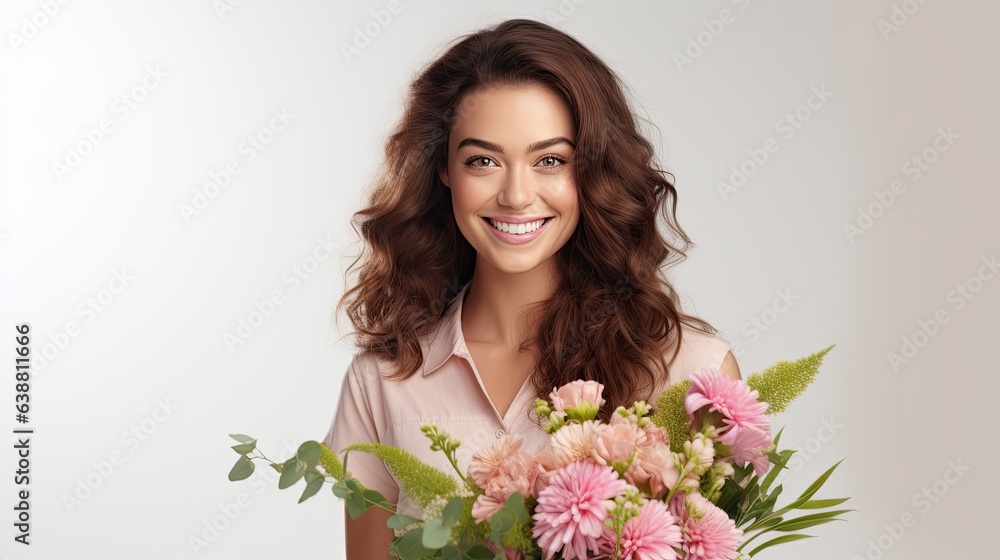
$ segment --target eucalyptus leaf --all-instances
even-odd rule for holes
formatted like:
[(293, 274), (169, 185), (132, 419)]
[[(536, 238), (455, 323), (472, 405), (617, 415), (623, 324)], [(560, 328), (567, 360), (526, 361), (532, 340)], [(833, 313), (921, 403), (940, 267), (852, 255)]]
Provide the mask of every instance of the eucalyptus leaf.
[(433, 550), (437, 550), (442, 548), (447, 545), (451, 537), (451, 528), (444, 526), (441, 518), (433, 518), (425, 523), (421, 543), (426, 548)]
[(296, 453), (298, 459), (306, 465), (312, 467), (318, 464), (319, 462), (321, 451), (321, 447), (318, 442), (310, 440), (305, 442), (300, 445)]
[(300, 462), (294, 457), (292, 457), (284, 463), (279, 480), (279, 489), (283, 489), (292, 486), (302, 478), (306, 470), (305, 465)]
[(452, 527), (458, 522), (463, 510), (463, 501), (461, 497), (453, 497), (448, 502), (444, 508), (442, 514), (442, 521), (445, 527)]
[(316, 494), (322, 487), (324, 483), (324, 479), (321, 477), (315, 478), (307, 483), (306, 487), (297, 503), (301, 503), (310, 497)]
[(253, 442), (239, 444), (232, 446), (233, 450), (242, 455), (245, 455), (253, 451), (256, 447), (256, 441), (251, 441)]
[(396, 514), (387, 519), (387, 527), (394, 529), (401, 528), (411, 524), (421, 522), (421, 520), (402, 514)]
[(255, 466), (252, 460), (248, 459), (245, 455), (241, 455), (234, 466), (229, 473), (228, 477), (230, 481), (236, 481), (246, 479), (254, 472)]
[(246, 435), (242, 434), (230, 434), (230, 437), (241, 443), (255, 443), (256, 439)]

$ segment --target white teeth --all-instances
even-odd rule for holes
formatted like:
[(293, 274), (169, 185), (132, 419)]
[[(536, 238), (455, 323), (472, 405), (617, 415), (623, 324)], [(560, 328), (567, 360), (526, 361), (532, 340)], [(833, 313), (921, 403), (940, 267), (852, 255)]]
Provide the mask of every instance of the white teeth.
[(496, 228), (504, 232), (517, 235), (521, 235), (535, 231), (544, 223), (544, 219), (532, 222), (519, 224), (509, 224), (490, 219), (490, 223)]

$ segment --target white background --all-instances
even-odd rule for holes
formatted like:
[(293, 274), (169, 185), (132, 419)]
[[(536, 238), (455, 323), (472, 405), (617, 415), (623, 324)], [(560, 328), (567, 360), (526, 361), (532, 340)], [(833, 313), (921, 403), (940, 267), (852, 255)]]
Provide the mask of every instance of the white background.
[[(403, 0), (386, 25), (374, 23), (388, 2), (242, 2), (229, 11), (210, 1), (65, 3), (18, 0), (0, 6), (0, 333), (6, 363), (0, 389), (0, 425), (14, 430), (13, 326), (28, 321), (34, 332), (33, 352), (51, 357), (36, 366), (31, 386), (31, 547), (14, 544), (14, 437), (5, 438), (0, 458), (0, 558), (250, 558), (294, 554), (343, 557), (343, 506), (329, 491), (296, 506), (302, 485), (278, 491), (276, 474), (261, 465), (250, 482), (225, 479), (235, 459), (227, 433), (250, 433), (273, 460), (290, 456), (290, 446), (325, 435), (352, 350), (346, 318), (334, 327), (333, 307), (344, 290), (344, 270), (357, 252), (349, 215), (359, 208), (410, 80), (455, 37), (514, 16), (549, 21), (587, 44), (630, 84), (664, 164), (677, 178), (680, 223), (698, 246), (672, 275), (689, 311), (709, 320), (737, 348), (744, 375), (836, 343), (813, 387), (773, 424), (787, 426), (782, 443), (803, 449), (785, 491), (791, 496), (838, 459), (847, 458), (827, 485), (825, 496), (853, 496), (848, 521), (809, 530), (820, 538), (770, 549), (766, 558), (913, 558), (984, 557), (992, 545), (997, 365), (999, 278), (980, 265), (1000, 252), (996, 169), (999, 84), (996, 3), (985, 1), (707, 2), (415, 2)], [(717, 186), (771, 137), (779, 146), (737, 191), (724, 197)], [(245, 341), (230, 348), (224, 339), (275, 289), (284, 297)], [(337, 247), (298, 286), (285, 280), (292, 267), (308, 265), (319, 240)], [(909, 362), (894, 368), (888, 354), (901, 352), (904, 337), (923, 343)], [(241, 166), (224, 189), (205, 189), (232, 159)], [(789, 138), (778, 121), (797, 111), (807, 117)], [(858, 235), (848, 235), (844, 225), (858, 225), (860, 207), (877, 214)], [(251, 160), (241, 144), (256, 135), (271, 142)], [(929, 336), (913, 335), (941, 309), (946, 320)], [(957, 136), (946, 152), (931, 151), (941, 128)], [(213, 194), (196, 214), (185, 217), (181, 209), (199, 194)], [(293, 115), (282, 131), (267, 131), (274, 110)], [(905, 189), (888, 205), (877, 200), (897, 179)], [(772, 311), (778, 290), (794, 295), (793, 305)], [(112, 125), (99, 141), (87, 141), (105, 118)], [(913, 156), (935, 159), (916, 178)], [(813, 87), (832, 93), (806, 109)], [(748, 326), (756, 317), (771, 323), (755, 334)], [(956, 300), (959, 283), (979, 291)], [(731, 24), (710, 23), (728, 8)], [(948, 462), (969, 468), (956, 479)], [(361, 51), (346, 57), (343, 46), (356, 43)], [(926, 487), (935, 501), (918, 497)]]

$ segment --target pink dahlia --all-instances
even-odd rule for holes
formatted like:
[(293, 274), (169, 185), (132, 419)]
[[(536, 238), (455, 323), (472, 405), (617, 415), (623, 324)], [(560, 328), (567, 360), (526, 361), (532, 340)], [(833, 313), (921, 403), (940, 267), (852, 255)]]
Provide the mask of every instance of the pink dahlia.
[[(638, 515), (629, 519), (623, 527), (618, 556), (622, 560), (675, 560), (677, 556), (674, 547), (680, 546), (682, 541), (681, 530), (676, 519), (668, 510), (666, 504), (658, 500), (648, 500), (641, 508)], [(613, 553), (616, 538), (614, 532), (605, 526), (605, 537), (601, 544), (607, 554)]]
[(738, 431), (731, 430), (719, 438), (720, 443), (730, 446), (729, 454), (726, 459), (735, 461), (742, 466), (751, 462), (757, 476), (762, 476), (767, 472), (770, 466), (770, 461), (766, 454), (772, 443), (769, 427), (760, 428), (751, 426)]
[(742, 380), (735, 380), (707, 367), (692, 375), (691, 380), (692, 384), (685, 398), (685, 410), (692, 418), (700, 411), (715, 412), (721, 414), (723, 425), (719, 427), (719, 435), (732, 431), (738, 432), (741, 428), (752, 427), (763, 428), (770, 425), (766, 415), (767, 403), (758, 402), (758, 391), (751, 391), (748, 385)]
[(614, 506), (613, 498), (624, 493), (627, 482), (618, 478), (612, 468), (585, 461), (576, 461), (556, 471), (549, 484), (538, 495), (534, 515), (533, 537), (544, 552), (544, 560), (549, 560), (559, 551), (565, 560), (586, 559), (589, 551), (599, 553), (599, 540), (604, 534), (605, 520), (608, 516), (608, 509)]
[(494, 514), (502, 508), (506, 499), (516, 492), (528, 497), (533, 488), (538, 471), (536, 462), (532, 455), (520, 450), (524, 440), (518, 436), (507, 436), (495, 442), (474, 455), (468, 469), (469, 475), (484, 492), (474, 502), (471, 514), (477, 522), (491, 520)]
[(536, 495), (544, 488), (557, 470), (575, 461), (590, 458), (593, 452), (596, 422), (591, 420), (580, 423), (570, 423), (565, 425), (552, 434), (548, 443), (539, 446), (535, 453), (535, 457), (538, 463), (538, 475), (535, 482), (534, 492)]
[(742, 533), (724, 511), (698, 493), (692, 493), (685, 496), (684, 507), (680, 508), (680, 520), (682, 528), (683, 549), (686, 553), (685, 560), (735, 560), (739, 555), (736, 550), (740, 543)]

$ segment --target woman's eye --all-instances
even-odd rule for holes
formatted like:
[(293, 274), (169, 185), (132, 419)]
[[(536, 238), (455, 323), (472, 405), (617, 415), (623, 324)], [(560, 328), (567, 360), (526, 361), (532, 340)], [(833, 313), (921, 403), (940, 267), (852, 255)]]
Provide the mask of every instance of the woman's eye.
[(552, 155), (548, 155), (543, 157), (539, 160), (539, 164), (543, 167), (547, 169), (553, 169), (553, 168), (566, 163), (566, 160), (558, 156)]
[(480, 168), (484, 168), (489, 167), (491, 162), (493, 162), (492, 158), (484, 156), (474, 156), (467, 159), (464, 165), (467, 167)]

